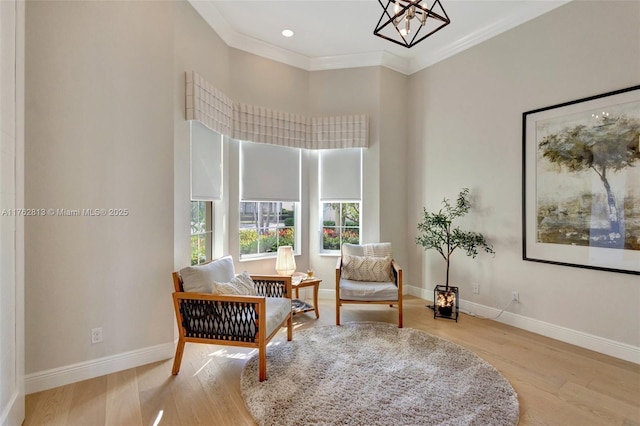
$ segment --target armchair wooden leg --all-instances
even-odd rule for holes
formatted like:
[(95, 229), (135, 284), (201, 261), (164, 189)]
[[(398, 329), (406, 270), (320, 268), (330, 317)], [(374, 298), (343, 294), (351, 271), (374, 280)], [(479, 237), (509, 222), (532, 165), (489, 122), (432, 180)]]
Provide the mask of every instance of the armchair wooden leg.
[(398, 310), (399, 314), (398, 325), (399, 328), (403, 328), (403, 305), (401, 301), (398, 305)]
[(179, 339), (176, 349), (172, 371), (172, 375), (177, 375), (179, 372), (181, 364), (182, 357), (183, 355), (185, 343), (182, 339)]
[(336, 325), (339, 326), (340, 324), (340, 301), (338, 300), (336, 300)]
[(292, 315), (290, 314), (287, 321), (287, 340), (290, 341), (292, 340), (292, 336), (293, 324)]
[(259, 354), (259, 381), (261, 382), (267, 379), (266, 369), (267, 365), (266, 364), (266, 343), (265, 345), (263, 341), (258, 348)]

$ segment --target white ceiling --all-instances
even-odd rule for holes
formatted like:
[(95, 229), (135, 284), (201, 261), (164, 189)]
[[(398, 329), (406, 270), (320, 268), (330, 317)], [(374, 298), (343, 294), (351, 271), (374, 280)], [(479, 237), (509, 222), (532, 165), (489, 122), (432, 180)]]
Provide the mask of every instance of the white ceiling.
[[(377, 0), (290, 0), (284, 1), (260, 0), (188, 0), (224, 41), (230, 46), (310, 71), (319, 70), (382, 65), (406, 74), (411, 74), (538, 16), (566, 3), (571, 0), (506, 0), (496, 1), (474, 0), (439, 0), (452, 23), (410, 49), (395, 44), (373, 35), (373, 31), (384, 10)], [(285, 28), (293, 30), (295, 34), (292, 38), (284, 38), (280, 33)], [(431, 5), (434, 0), (423, 0), (425, 4)]]

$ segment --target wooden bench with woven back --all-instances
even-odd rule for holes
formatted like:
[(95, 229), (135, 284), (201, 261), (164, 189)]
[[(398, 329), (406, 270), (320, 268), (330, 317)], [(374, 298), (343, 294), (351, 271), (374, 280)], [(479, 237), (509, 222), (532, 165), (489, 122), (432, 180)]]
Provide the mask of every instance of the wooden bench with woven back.
[[(184, 349), (186, 342), (236, 346), (256, 348), (259, 354), (259, 381), (267, 379), (266, 345), (276, 335), (280, 328), (286, 325), (288, 342), (292, 340), (292, 329), (291, 298), (292, 294), (291, 277), (286, 276), (235, 274), (233, 260), (229, 255), (214, 261), (201, 265), (184, 268), (178, 272), (173, 272), (174, 291), (173, 296), (174, 308), (179, 331), (179, 338), (171, 374), (175, 375), (179, 372)], [(236, 292), (234, 283), (244, 280), (252, 284), (253, 290)], [(222, 287), (227, 294), (211, 294)]]

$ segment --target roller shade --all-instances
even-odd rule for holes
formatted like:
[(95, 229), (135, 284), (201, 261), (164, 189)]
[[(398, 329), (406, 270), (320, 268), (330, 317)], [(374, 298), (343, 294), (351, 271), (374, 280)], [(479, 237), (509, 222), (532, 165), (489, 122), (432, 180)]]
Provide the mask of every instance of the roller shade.
[(319, 156), (320, 167), (319, 165), (320, 199), (323, 201), (352, 201), (361, 199), (362, 175), (362, 148), (347, 148), (345, 149), (339, 149), (321, 150)]
[(240, 173), (241, 177), (240, 190), (241, 201), (289, 201), (300, 202), (301, 149), (284, 147), (269, 144), (240, 141)]
[(191, 121), (191, 199), (195, 201), (207, 201), (220, 200), (222, 197), (222, 136), (206, 127), (198, 121)]

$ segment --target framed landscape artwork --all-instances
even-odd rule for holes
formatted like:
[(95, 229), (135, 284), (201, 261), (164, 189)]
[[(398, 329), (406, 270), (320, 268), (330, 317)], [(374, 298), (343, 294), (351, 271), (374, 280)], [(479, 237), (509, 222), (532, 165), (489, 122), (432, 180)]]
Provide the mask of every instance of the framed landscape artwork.
[(640, 85), (531, 111), (523, 113), (523, 259), (533, 261), (640, 275)]

